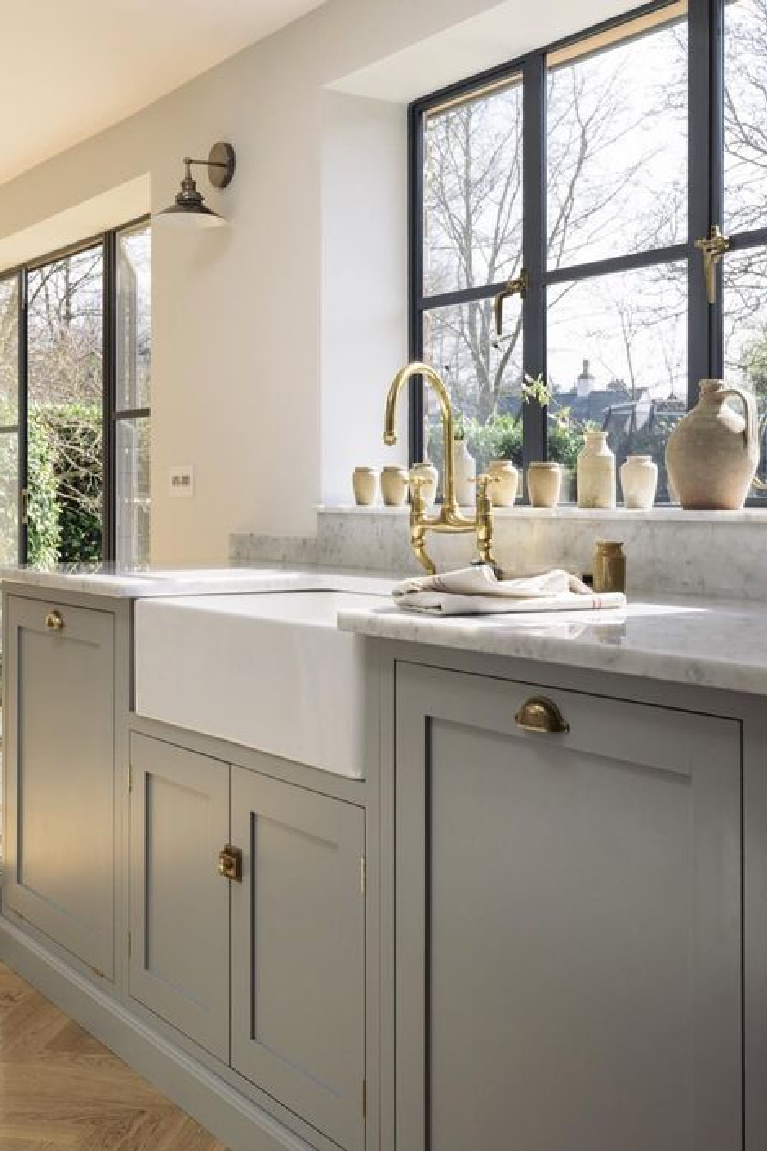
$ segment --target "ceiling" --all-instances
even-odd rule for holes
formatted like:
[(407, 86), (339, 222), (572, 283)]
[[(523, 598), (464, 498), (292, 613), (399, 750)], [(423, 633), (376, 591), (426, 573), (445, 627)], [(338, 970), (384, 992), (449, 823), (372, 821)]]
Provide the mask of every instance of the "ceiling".
[(257, 40), (321, 5), (325, 0), (36, 0), (0, 0), (0, 184), (121, 120)]

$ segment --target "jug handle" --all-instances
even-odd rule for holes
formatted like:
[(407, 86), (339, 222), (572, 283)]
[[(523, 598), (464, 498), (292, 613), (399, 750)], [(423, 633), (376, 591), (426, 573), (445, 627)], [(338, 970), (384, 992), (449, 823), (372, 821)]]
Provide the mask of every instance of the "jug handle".
[(747, 451), (756, 440), (757, 435), (755, 403), (751, 394), (737, 388), (730, 387), (720, 391), (719, 396), (723, 401), (730, 396), (738, 398), (743, 406), (745, 421), (745, 426), (743, 434), (744, 440), (744, 447)]
[[(758, 441), (761, 446), (767, 427), (767, 411), (765, 414), (762, 419), (757, 421), (757, 427)], [(752, 485), (757, 491), (767, 492), (767, 484), (755, 474)], [(761, 457), (761, 447), (760, 449), (760, 459)]]

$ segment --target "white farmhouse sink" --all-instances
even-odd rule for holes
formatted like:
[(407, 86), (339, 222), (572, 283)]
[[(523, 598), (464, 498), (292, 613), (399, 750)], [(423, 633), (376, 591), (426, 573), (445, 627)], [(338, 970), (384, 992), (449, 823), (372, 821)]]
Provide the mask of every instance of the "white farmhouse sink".
[(322, 590), (209, 595), (137, 600), (135, 608), (135, 707), (138, 714), (346, 776), (359, 777), (363, 774), (363, 639), (336, 629), (337, 611), (387, 602), (385, 597)]

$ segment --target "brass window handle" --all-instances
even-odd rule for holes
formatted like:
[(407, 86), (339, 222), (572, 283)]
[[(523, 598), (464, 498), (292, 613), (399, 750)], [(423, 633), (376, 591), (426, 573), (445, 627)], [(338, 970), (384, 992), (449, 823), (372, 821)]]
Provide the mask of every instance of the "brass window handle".
[(716, 267), (730, 247), (730, 238), (722, 234), (718, 226), (712, 225), (706, 237), (697, 239), (694, 246), (703, 253), (703, 267), (707, 298), (709, 304), (714, 304), (716, 300)]
[(541, 696), (536, 696), (527, 700), (516, 714), (515, 719), (516, 726), (527, 732), (533, 733), (556, 734), (565, 734), (570, 732), (570, 726), (564, 718), (558, 706), (549, 698)]
[(242, 882), (242, 850), (233, 846), (228, 843), (220, 852), (218, 858), (218, 873), (225, 879), (237, 882)]
[(62, 631), (65, 626), (64, 620), (62, 614), (57, 610), (53, 610), (46, 615), (45, 620), (45, 627), (50, 630), (57, 631)]

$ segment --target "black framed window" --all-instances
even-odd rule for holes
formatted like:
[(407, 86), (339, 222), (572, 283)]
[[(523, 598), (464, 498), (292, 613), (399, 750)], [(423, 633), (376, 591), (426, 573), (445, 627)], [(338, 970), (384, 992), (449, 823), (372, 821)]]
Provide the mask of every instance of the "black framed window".
[[(587, 426), (604, 427), (619, 461), (631, 452), (651, 453), (660, 466), (659, 500), (669, 499), (665, 473), (665, 444), (672, 426), (697, 399), (699, 378), (722, 375), (756, 392), (763, 410), (767, 393), (767, 92), (767, 0), (666, 0), (643, 8), (416, 102), (410, 107), (410, 340), (412, 356), (433, 364), (445, 379), (480, 467), (500, 455), (521, 464), (548, 456), (572, 468)], [(411, 395), (411, 458), (442, 462), (436, 412), (416, 380)], [(729, 249), (715, 269), (715, 300), (706, 288), (703, 253), (697, 244), (715, 225), (729, 238)], [(493, 299), (513, 277), (523, 276), (526, 291), (505, 301), (501, 337), (494, 332)], [(548, 409), (523, 394), (525, 379), (544, 376), (550, 390)]]
[(127, 567), (149, 562), (149, 370), (151, 343), (149, 222), (142, 220), (0, 275), (0, 560), (47, 566), (59, 563), (95, 563), (116, 559)]

